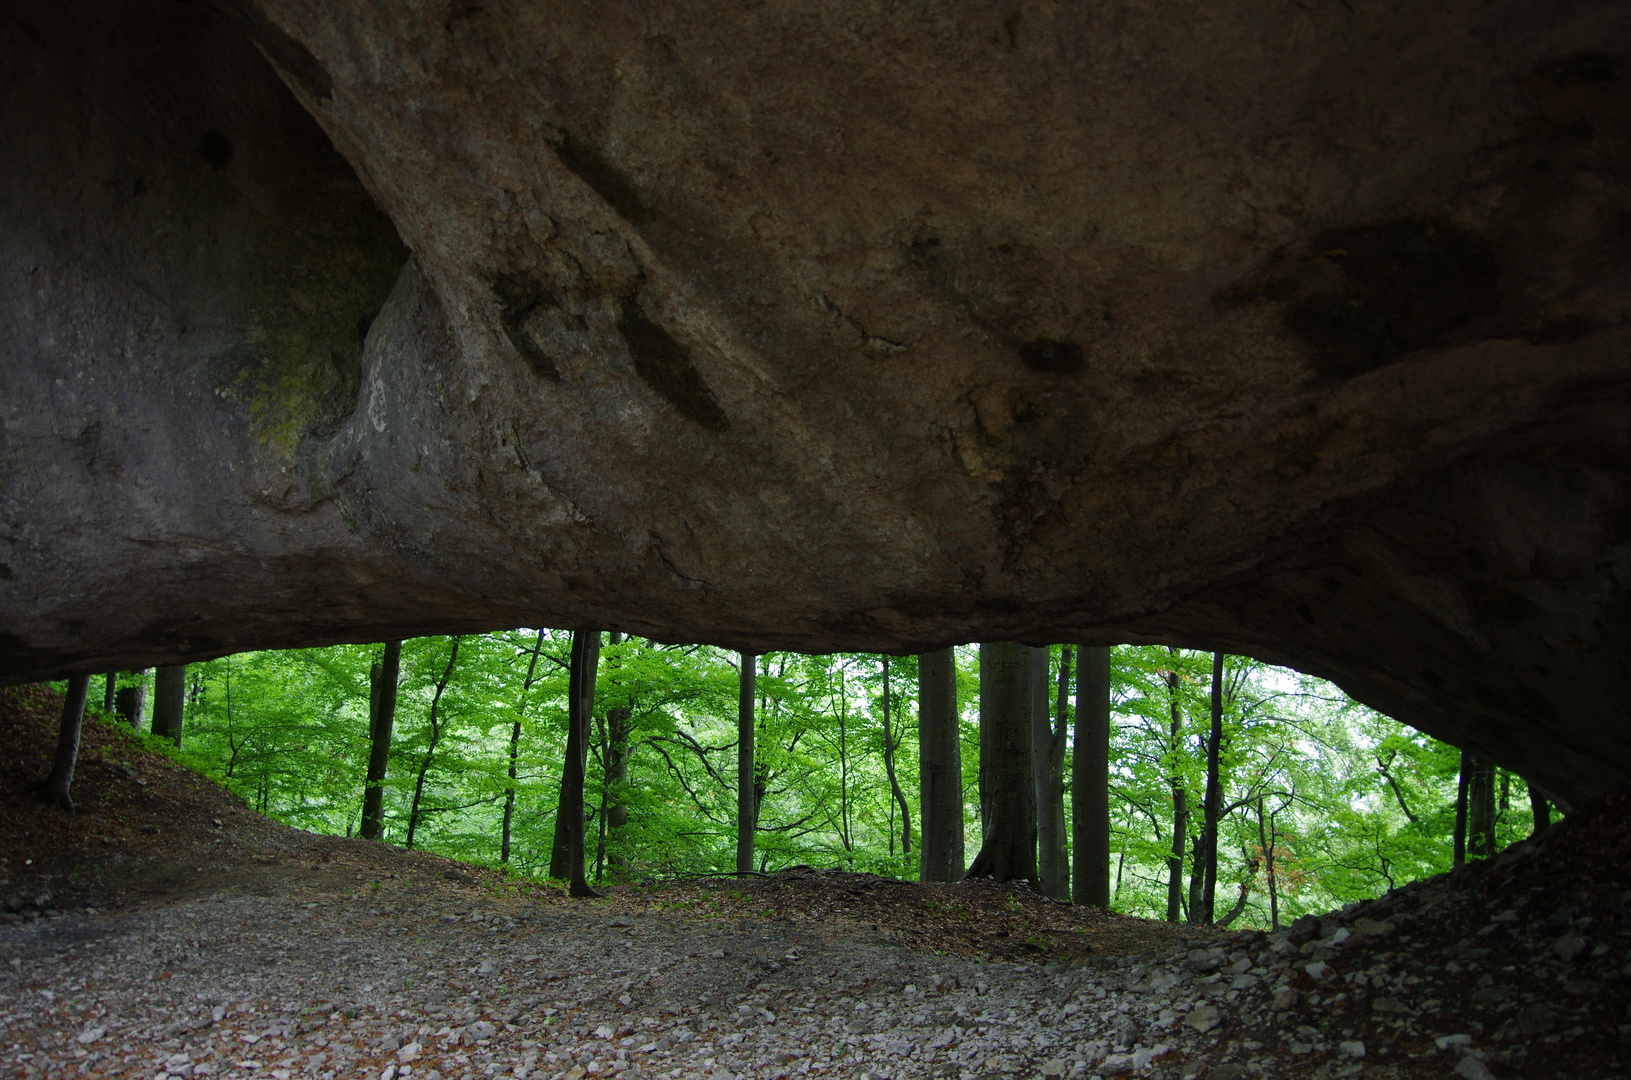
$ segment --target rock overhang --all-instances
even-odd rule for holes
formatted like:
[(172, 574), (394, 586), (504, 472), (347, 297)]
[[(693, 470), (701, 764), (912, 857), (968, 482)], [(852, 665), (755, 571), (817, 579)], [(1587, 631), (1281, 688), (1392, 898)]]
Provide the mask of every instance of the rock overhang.
[(1169, 642), (1241, 652), (1324, 675), (1388, 713), (1491, 755), (1569, 801), (1602, 790), (1631, 765), (1626, 386), (1631, 218), (1631, 19), (1613, 5), (1459, 4), (1285, 13), (1269, 4), (1137, 9), (965, 5), (951, 11), (876, 11), (859, 5), (552, 9), (230, 3), (215, 9), (154, 2), (20, 8), (1, 41), (25, 79), (8, 90), (4, 280), (4, 565), (3, 677), (12, 680), (272, 647), (548, 622), (759, 648), (911, 650), (971, 639)]

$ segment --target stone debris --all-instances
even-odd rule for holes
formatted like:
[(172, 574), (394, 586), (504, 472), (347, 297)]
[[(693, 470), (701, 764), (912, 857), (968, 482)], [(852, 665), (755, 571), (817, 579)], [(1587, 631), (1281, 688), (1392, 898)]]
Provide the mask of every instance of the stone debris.
[(1221, 1013), (1214, 1005), (1206, 1004), (1191, 1010), (1184, 1022), (1196, 1031), (1203, 1034), (1217, 1026), (1221, 1019)]
[(1196, 933), (1189, 942), (1136, 957), (1089, 957), (1082, 963), (989, 962), (908, 948), (865, 923), (800, 915), (714, 920), (671, 909), (635, 890), (599, 903), (485, 895), (472, 910), (468, 888), (391, 880), (338, 892), (293, 885), (283, 893), (209, 897), (121, 915), (57, 912), (0, 926), (0, 1075), (27, 1080), (85, 1077), (232, 1080), (723, 1080), (869, 1076), (872, 1080), (1149, 1077), (1167, 1080), (1319, 1080), (1631, 1075), (1630, 884), (1596, 869), (1570, 878), (1532, 853), (1535, 846), (1272, 932)]

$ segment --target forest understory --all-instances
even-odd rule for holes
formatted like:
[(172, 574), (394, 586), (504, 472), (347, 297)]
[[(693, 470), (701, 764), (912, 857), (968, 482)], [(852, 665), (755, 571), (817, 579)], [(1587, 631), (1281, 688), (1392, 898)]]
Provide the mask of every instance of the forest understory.
[(378, 843), (302, 833), (254, 813), (233, 795), (98, 723), (86, 723), (71, 815), (41, 805), (31, 789), (48, 770), (61, 698), (35, 686), (0, 691), (0, 741), (10, 748), (0, 775), (0, 1069), (6, 1076), (231, 1077), (469, 1080), (479, 1077), (960, 1077), (1462, 1077), (1620, 1077), (1631, 1071), (1631, 792), (1623, 788), (1498, 857), (1274, 933), (1227, 933), (1055, 904), (1021, 884), (920, 884), (833, 870), (795, 868), (772, 876), (619, 886), (588, 902), (486, 869)]

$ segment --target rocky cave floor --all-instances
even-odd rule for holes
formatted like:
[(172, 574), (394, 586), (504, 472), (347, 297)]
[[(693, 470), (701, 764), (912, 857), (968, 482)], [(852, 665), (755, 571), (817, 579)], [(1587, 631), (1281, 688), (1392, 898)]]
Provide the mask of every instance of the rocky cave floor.
[(1020, 884), (919, 885), (836, 871), (794, 870), (766, 878), (621, 887), (593, 902), (438, 857), (368, 842), (310, 835), (258, 816), (220, 788), (137, 746), (104, 722), (87, 720), (73, 816), (41, 807), (29, 789), (48, 767), (59, 701), (42, 688), (0, 690), (0, 808), (0, 1071), (9, 1076), (344, 1078), (423, 1080), (585, 1077), (1146, 1077), (1587, 1078), (1631, 1076), (1631, 791), (1621, 790), (1498, 858), (1272, 934), (1215, 932), (1054, 905)]

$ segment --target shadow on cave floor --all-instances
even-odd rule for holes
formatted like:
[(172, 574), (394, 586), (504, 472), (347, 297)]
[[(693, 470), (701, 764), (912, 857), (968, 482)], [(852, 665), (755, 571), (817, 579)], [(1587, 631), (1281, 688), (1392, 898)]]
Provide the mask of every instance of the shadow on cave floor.
[[(1402, 1078), (1608, 1077), (1629, 1075), (1631, 1035), (1631, 789), (1623, 788), (1500, 858), (1410, 886), (1279, 934), (1220, 933), (1054, 905), (1026, 889), (987, 883), (924, 885), (806, 867), (748, 881), (690, 881), (616, 889), (602, 902), (569, 901), (559, 890), (389, 845), (302, 833), (254, 813), (218, 786), (135, 744), (105, 722), (87, 721), (72, 816), (45, 809), (28, 788), (48, 767), (60, 699), (41, 686), (0, 690), (0, 880), (0, 1058), (24, 1076), (382, 1076), (387, 1067), (419, 1061), (409, 1080), (455, 1080), (498, 1073), (568, 1080), (599, 1072), (636, 1076), (1072, 1076)], [(129, 986), (154, 999), (138, 1007)]]

